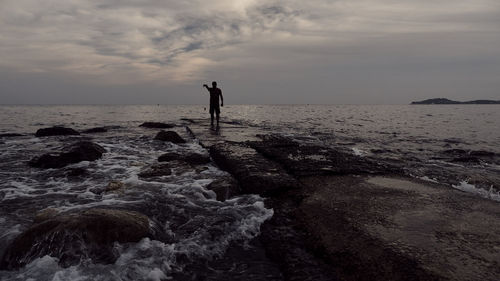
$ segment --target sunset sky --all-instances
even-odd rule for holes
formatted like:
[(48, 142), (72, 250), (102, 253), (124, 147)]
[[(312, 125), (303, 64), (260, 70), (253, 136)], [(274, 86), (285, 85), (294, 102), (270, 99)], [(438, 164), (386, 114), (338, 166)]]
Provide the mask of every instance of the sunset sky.
[(440, 97), (460, 100), (481, 99), (500, 99), (500, 0), (312, 0), (304, 1), (222, 0), (218, 1), (186, 0), (180, 1), (140, 0), (0, 0), (0, 104), (198, 104), (208, 102), (201, 85), (216, 80), (223, 90), (226, 104), (281, 104), (300, 103), (323, 104), (406, 104), (413, 100)]

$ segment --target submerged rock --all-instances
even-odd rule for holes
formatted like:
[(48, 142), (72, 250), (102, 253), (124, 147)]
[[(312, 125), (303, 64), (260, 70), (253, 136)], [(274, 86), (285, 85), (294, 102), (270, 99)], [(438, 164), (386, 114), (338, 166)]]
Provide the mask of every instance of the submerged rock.
[(187, 152), (189, 153), (183, 153), (169, 152), (159, 156), (158, 160), (159, 162), (180, 161), (187, 162), (188, 164), (195, 165), (205, 164), (210, 162), (210, 159), (209, 155), (205, 154), (193, 153)]
[(141, 123), (140, 127), (151, 128), (171, 128), (176, 127), (174, 126), (176, 125), (172, 124), (157, 122), (146, 122), (142, 124)]
[(106, 192), (114, 191), (122, 189), (125, 186), (123, 182), (117, 181), (113, 180), (115, 181), (111, 181), (104, 187), (99, 187), (91, 188), (90, 191), (96, 194), (100, 194)]
[(151, 179), (171, 175), (172, 173), (171, 169), (172, 169), (171, 165), (167, 164), (168, 165), (154, 165), (149, 168), (148, 169), (143, 171), (138, 174), (139, 178), (146, 179)]
[(167, 141), (178, 144), (179, 143), (185, 143), (186, 141), (175, 132), (173, 131), (161, 131), (155, 136), (155, 140), (166, 141)]
[(0, 133), (0, 138), (15, 137), (23, 136), (22, 134), (12, 133), (2, 133), (1, 135)]
[(85, 133), (103, 133), (108, 131), (109, 130), (105, 127), (96, 127), (94, 128), (87, 129), (81, 132)]
[(91, 209), (78, 213), (58, 215), (44, 220), (34, 225), (15, 238), (6, 250), (0, 262), (0, 269), (15, 269), (21, 267), (38, 258), (48, 255), (58, 258), (61, 266), (66, 267), (77, 264), (86, 259), (92, 259), (92, 263), (112, 263), (118, 258), (113, 249), (114, 242), (124, 243), (131, 242), (137, 242), (145, 237), (152, 237), (148, 218), (142, 214), (132, 211), (105, 209)]
[(39, 129), (35, 134), (36, 137), (50, 136), (65, 135), (80, 135), (77, 131), (73, 129), (60, 126), (53, 126), (55, 127), (45, 128)]
[(35, 214), (34, 223), (39, 223), (43, 221), (47, 220), (56, 216), (59, 212), (57, 209), (51, 208), (47, 208), (39, 211)]
[(42, 155), (43, 156), (33, 158), (28, 164), (33, 167), (42, 168), (58, 168), (63, 167), (70, 164), (77, 163), (83, 161), (93, 161), (98, 159), (102, 157), (102, 154), (107, 151), (101, 146), (97, 144), (87, 141), (80, 141), (70, 146), (68, 152), (63, 152), (56, 155), (50, 154), (50, 153)]

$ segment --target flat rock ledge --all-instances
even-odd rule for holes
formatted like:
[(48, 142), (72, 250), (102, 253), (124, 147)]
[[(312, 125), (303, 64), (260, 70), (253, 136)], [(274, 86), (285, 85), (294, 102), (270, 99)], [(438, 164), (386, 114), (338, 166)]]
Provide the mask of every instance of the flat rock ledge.
[(237, 179), (243, 193), (250, 193), (262, 195), (268, 195), (275, 194), (284, 190), (296, 188), (298, 183), (295, 178), (291, 176), (278, 164), (265, 158), (254, 150), (254, 149), (243, 144), (221, 143), (210, 147), (210, 154), (212, 158), (222, 169), (227, 171)]
[(90, 209), (79, 213), (63, 214), (56, 214), (52, 212), (39, 216), (36, 223), (17, 237), (9, 246), (0, 261), (0, 268), (9, 270), (21, 267), (38, 258), (48, 255), (58, 258), (61, 266), (66, 267), (77, 264), (81, 261), (90, 258), (97, 263), (112, 263), (116, 260), (117, 256), (113, 249), (113, 242), (125, 243), (130, 242), (137, 242), (145, 237), (152, 237), (148, 218), (138, 212), (108, 209)]
[(208, 122), (194, 119), (188, 126), (187, 131), (210, 151), (210, 156), (220, 168), (230, 173), (236, 180), (237, 184), (221, 184), (232, 189), (232, 194), (243, 193), (254, 193), (267, 197), (266, 205), (274, 209), (274, 216), (262, 225), (260, 239), (266, 250), (266, 255), (279, 265), (285, 280), (495, 280), (500, 274), (500, 205), (496, 202), (458, 191), (443, 185), (421, 181), (406, 177), (401, 168), (382, 161), (353, 155), (341, 149), (304, 144), (285, 137), (265, 134), (254, 127), (246, 129), (242, 126), (226, 125), (218, 131), (210, 131)]

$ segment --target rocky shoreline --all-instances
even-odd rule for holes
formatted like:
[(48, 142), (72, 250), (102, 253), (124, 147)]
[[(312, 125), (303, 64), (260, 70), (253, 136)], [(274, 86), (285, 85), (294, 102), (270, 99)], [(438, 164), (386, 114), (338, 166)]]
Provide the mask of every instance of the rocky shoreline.
[[(458, 191), (442, 185), (414, 179), (408, 176), (403, 169), (388, 162), (357, 156), (340, 148), (322, 146), (268, 133), (257, 127), (246, 126), (235, 122), (224, 122), (219, 130), (211, 129), (207, 119), (183, 120), (187, 133), (207, 150), (206, 154), (191, 153), (164, 153), (148, 168), (140, 172), (137, 177), (151, 180), (183, 170), (203, 171), (201, 165), (212, 162), (229, 174), (215, 180), (206, 187), (215, 192), (220, 202), (241, 194), (257, 194), (265, 198), (266, 206), (274, 211), (272, 218), (264, 222), (259, 236), (251, 242), (256, 251), (250, 263), (259, 260), (271, 261), (280, 269), (262, 280), (495, 280), (500, 274), (500, 206), (496, 202)], [(94, 209), (60, 214), (45, 210), (37, 215), (32, 226), (17, 237), (8, 247), (0, 261), (0, 269), (16, 269), (45, 254), (58, 257), (62, 266), (70, 266), (87, 257), (98, 263), (113, 263), (116, 258), (111, 247), (114, 240), (123, 243), (136, 242), (145, 237), (165, 241), (171, 239), (155, 231), (155, 223), (148, 220), (148, 216), (132, 210)], [(50, 152), (33, 158), (28, 164), (39, 169), (58, 168), (82, 161), (96, 161), (107, 150), (93, 142), (80, 140), (56, 153)], [(181, 145), (187, 141), (175, 131), (160, 131), (175, 128), (175, 124), (147, 122), (140, 127), (158, 131), (155, 139), (160, 142), (169, 142)], [(80, 135), (78, 131), (61, 127), (41, 129), (36, 136)], [(112, 182), (105, 188), (92, 192), (103, 193), (124, 188), (120, 182)], [(84, 130), (83, 134), (106, 133), (106, 126)], [(56, 247), (48, 240), (69, 239)], [(238, 259), (238, 252), (232, 253), (230, 249), (226, 256), (234, 255)]]
[(273, 135), (260, 135), (259, 140), (255, 140), (255, 128), (245, 129), (238, 125), (226, 124), (221, 132), (208, 130), (208, 125), (201, 120), (193, 121), (188, 129), (210, 152), (211, 157), (219, 166), (232, 174), (245, 192), (254, 192), (267, 197), (267, 204), (274, 209), (274, 217), (263, 224), (260, 238), (269, 257), (279, 265), (286, 280), (495, 280), (500, 273), (498, 247), (500, 243), (500, 207), (498, 203), (480, 198), (439, 185), (417, 180), (406, 176), (401, 168), (382, 162), (356, 156), (338, 149), (298, 143), (290, 139)]

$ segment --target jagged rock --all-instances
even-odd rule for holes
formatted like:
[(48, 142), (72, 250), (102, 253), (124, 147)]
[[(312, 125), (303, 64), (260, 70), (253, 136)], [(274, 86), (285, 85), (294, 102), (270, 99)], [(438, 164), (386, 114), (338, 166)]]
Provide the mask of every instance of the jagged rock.
[(206, 188), (215, 192), (216, 194), (216, 198), (218, 201), (222, 201), (222, 202), (230, 198), (239, 194), (240, 193), (240, 189), (237, 182), (233, 177), (229, 176), (228, 176), (218, 179), (217, 179), (210, 183)]
[(39, 129), (35, 134), (36, 137), (50, 136), (63, 135), (79, 135), (79, 133), (75, 130), (70, 128), (66, 128), (61, 126), (53, 126), (55, 127), (45, 128)]
[(58, 258), (61, 266), (66, 267), (77, 264), (81, 261), (90, 258), (95, 263), (112, 263), (116, 260), (117, 256), (113, 249), (114, 242), (124, 243), (131, 242), (137, 242), (145, 237), (152, 237), (148, 218), (140, 213), (131, 211), (104, 209), (91, 209), (79, 213), (63, 214), (43, 220), (32, 226), (17, 237), (7, 248), (0, 262), (0, 269), (15, 269), (23, 266), (35, 259), (47, 255)]
[(69, 151), (60, 153), (56, 155), (50, 154), (45, 154), (39, 157), (33, 158), (28, 164), (33, 167), (44, 168), (59, 168), (73, 163), (77, 163), (83, 161), (93, 161), (98, 159), (102, 157), (102, 154), (106, 152), (104, 148), (94, 143), (87, 141), (82, 141), (74, 144), (68, 147)]
[(158, 122), (146, 122), (142, 124), (141, 123), (140, 127), (151, 128), (172, 128), (176, 126), (174, 124), (170, 124)]
[(189, 152), (183, 153), (169, 152), (159, 156), (158, 160), (159, 162), (180, 161), (186, 162), (192, 165), (196, 165), (205, 164), (210, 162), (210, 158), (209, 155), (205, 154), (193, 153)]
[(108, 131), (109, 130), (105, 127), (96, 127), (94, 128), (87, 129), (81, 132), (85, 133), (103, 133)]
[(166, 141), (167, 141), (178, 144), (179, 143), (185, 143), (186, 141), (179, 136), (176, 132), (172, 131), (161, 131), (155, 136), (155, 140)]

